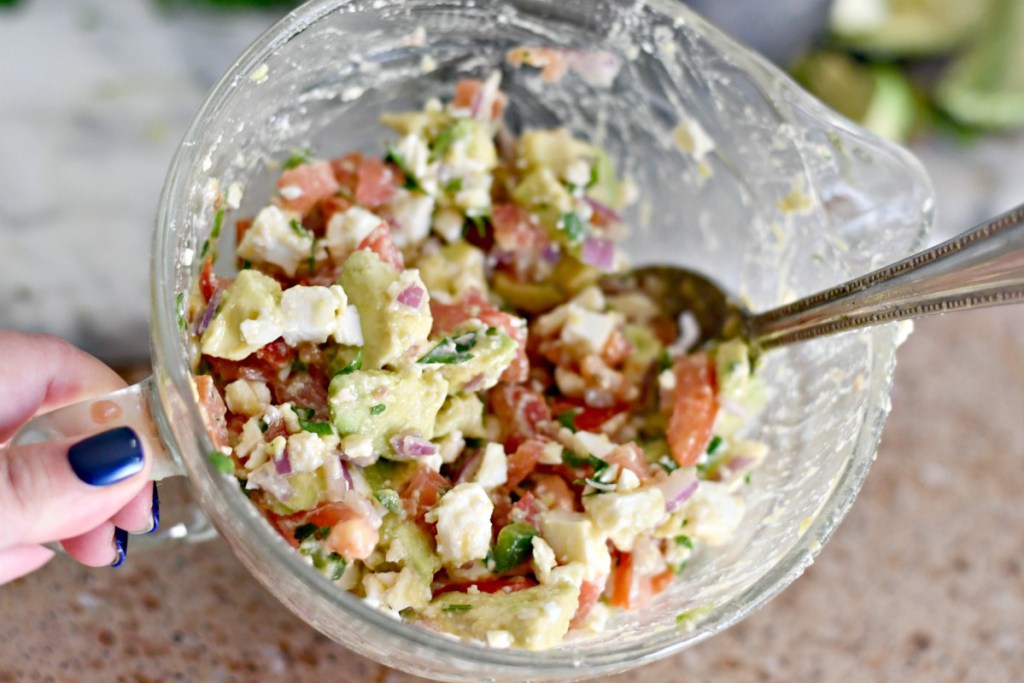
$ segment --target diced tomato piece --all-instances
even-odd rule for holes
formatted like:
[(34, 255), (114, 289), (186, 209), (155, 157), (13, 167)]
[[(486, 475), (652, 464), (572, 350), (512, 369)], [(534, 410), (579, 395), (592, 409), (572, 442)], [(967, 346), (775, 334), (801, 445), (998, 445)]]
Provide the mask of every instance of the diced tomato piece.
[(294, 535), (296, 529), (307, 521), (307, 517), (305, 513), (294, 515), (283, 516), (275, 514), (269, 510), (265, 512), (270, 522), (287, 542), (295, 548), (299, 548), (299, 542)]
[(341, 503), (328, 503), (315, 509), (309, 517), (307, 521), (320, 527), (333, 527), (339, 522), (350, 518), (352, 514), (351, 508)]
[(198, 404), (208, 430), (216, 446), (222, 447), (228, 444), (228, 435), (226, 421), (227, 408), (215, 385), (211, 375), (195, 375), (194, 381), (198, 396)]
[(604, 423), (630, 408), (625, 405), (617, 405), (606, 407), (594, 407), (583, 404), (582, 400), (560, 398), (553, 401), (551, 405), (551, 413), (556, 416), (571, 410), (576, 414), (573, 422), (577, 430), (588, 431), (598, 431)]
[(533, 492), (537, 499), (549, 510), (573, 511), (576, 506), (576, 496), (565, 478), (557, 474), (536, 474), (532, 477), (536, 484)]
[(201, 294), (206, 301), (210, 301), (219, 286), (218, 279), (214, 271), (213, 257), (209, 256), (205, 261), (202, 268), (199, 281)]
[(603, 591), (603, 587), (599, 583), (588, 581), (584, 581), (581, 585), (577, 609), (570, 623), (569, 629), (578, 628), (583, 625)]
[(323, 218), (324, 226), (328, 224), (335, 213), (342, 213), (352, 207), (354, 204), (350, 199), (335, 195), (321, 200), (320, 207)]
[(295, 349), (287, 344), (283, 338), (279, 338), (257, 350), (254, 354), (257, 359), (268, 364), (275, 369), (280, 369), (291, 363), (297, 353)]
[(501, 424), (506, 436), (515, 435), (530, 437), (537, 435), (539, 423), (551, 420), (551, 413), (542, 395), (521, 385), (504, 383), (497, 386), (488, 393), (491, 408)]
[(447, 478), (425, 466), (419, 468), (400, 493), (406, 514), (411, 518), (421, 522), (427, 511), (436, 505), (443, 492), (451, 488), (453, 484)]
[(328, 382), (318, 373), (312, 371), (308, 373), (292, 373), (286, 379), (274, 382), (271, 387), (274, 395), (274, 402), (279, 405), (289, 401), (295, 407), (309, 408), (313, 410), (316, 419), (322, 420), (328, 418), (329, 414), (328, 403)]
[[(453, 105), (459, 108), (475, 110), (479, 105), (484, 82), (476, 79), (462, 79), (457, 82), (453, 99)], [(506, 97), (499, 90), (496, 94), (490, 110), (490, 120), (496, 120), (500, 118), (506, 104)]]
[(543, 228), (533, 220), (528, 212), (520, 206), (510, 203), (500, 203), (494, 205), (492, 209), (492, 219), (495, 243), (498, 247), (511, 251), (530, 249), (540, 249), (547, 245), (549, 240)]
[(400, 271), (405, 267), (402, 254), (392, 239), (390, 229), (387, 224), (383, 223), (372, 230), (368, 236), (359, 243), (356, 250), (367, 250), (375, 252), (383, 262), (388, 264)]
[(455, 582), (444, 585), (434, 591), (435, 597), (451, 592), (467, 592), (472, 586), (483, 593), (495, 593), (501, 591), (509, 593), (533, 587), (539, 584), (534, 580), (525, 576), (514, 576), (510, 577), (498, 577), (469, 582)]
[(604, 459), (607, 463), (619, 465), (621, 469), (630, 469), (643, 482), (649, 481), (651, 474), (650, 466), (642, 449), (634, 442), (616, 446)]
[(641, 608), (648, 603), (654, 594), (651, 577), (639, 575), (636, 571), (631, 553), (618, 553), (618, 561), (613, 569), (610, 580), (611, 586), (611, 593), (609, 597), (609, 605), (629, 610)]
[(278, 180), (277, 185), (279, 189), (296, 188), (302, 193), (296, 196), (292, 196), (290, 191), (285, 191), (280, 198), (280, 203), (283, 208), (305, 214), (324, 198), (333, 195), (339, 188), (339, 184), (335, 177), (331, 164), (325, 160), (300, 165), (283, 172)]
[(543, 453), (545, 442), (539, 439), (527, 439), (507, 458), (507, 481), (505, 485), (509, 490), (517, 486), (535, 470)]
[(652, 595), (656, 595), (662, 592), (672, 584), (675, 578), (675, 573), (671, 570), (667, 569), (651, 577), (651, 589)]
[(509, 517), (510, 522), (524, 522), (539, 530), (540, 527), (539, 521), (541, 510), (536, 499), (531, 492), (527, 492), (517, 501), (513, 504)]
[(682, 467), (694, 465), (705, 451), (711, 439), (718, 407), (716, 393), (716, 383), (714, 363), (710, 356), (704, 352), (681, 357), (676, 363), (674, 370), (676, 383), (667, 434), (670, 451), (675, 461)]
[(251, 227), (253, 223), (253, 218), (245, 218), (236, 220), (236, 245), (241, 243), (245, 234)]
[(389, 201), (393, 196), (395, 189), (395, 180), (391, 168), (378, 158), (374, 157), (364, 157), (359, 164), (357, 172), (358, 176), (355, 194), (355, 199), (358, 204), (372, 210)]
[(614, 329), (603, 347), (601, 351), (601, 358), (610, 366), (615, 366), (625, 361), (634, 351), (634, 347), (620, 330)]
[(331, 166), (334, 176), (340, 187), (348, 191), (349, 194), (354, 197), (358, 181), (358, 174), (359, 166), (362, 160), (362, 154), (358, 152), (353, 152), (334, 159), (329, 162)]

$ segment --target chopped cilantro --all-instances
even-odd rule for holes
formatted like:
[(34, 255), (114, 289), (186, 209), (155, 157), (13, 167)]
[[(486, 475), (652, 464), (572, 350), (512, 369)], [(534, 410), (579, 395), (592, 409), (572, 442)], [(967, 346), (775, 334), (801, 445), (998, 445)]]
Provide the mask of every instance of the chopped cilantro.
[(184, 292), (179, 292), (176, 296), (176, 311), (179, 330), (183, 332), (186, 330), (187, 326), (184, 303), (185, 296)]
[(486, 336), (495, 336), (499, 334), (499, 330), (496, 327), (490, 326), (487, 327), (485, 332)]
[(751, 474), (752, 473), (748, 472), (744, 475), (744, 482), (747, 486), (751, 484)]
[(300, 418), (298, 422), (302, 430), (322, 436), (328, 436), (333, 434), (334, 432), (332, 425), (327, 422), (313, 422)]
[(308, 148), (304, 148), (293, 151), (283, 164), (284, 170), (289, 170), (310, 162), (312, 158), (312, 150)]
[(573, 468), (579, 468), (585, 466), (590, 456), (581, 456), (570, 450), (564, 449), (561, 456), (563, 463)]
[(715, 434), (710, 441), (706, 451), (710, 455), (715, 455), (723, 443), (723, 439), (719, 436)]
[(667, 349), (662, 349), (658, 357), (658, 365), (659, 373), (671, 368), (672, 366), (672, 359)]
[(292, 409), (300, 419), (311, 420), (315, 414), (315, 410), (311, 408), (299, 406), (294, 406)]
[(300, 237), (309, 237), (313, 234), (309, 230), (302, 225), (298, 220), (293, 218), (289, 224), (293, 232)]
[(247, 260), (243, 260), (241, 265), (241, 269), (244, 270), (250, 269), (252, 265), (251, 261)]
[(591, 165), (588, 182), (585, 187), (589, 189), (595, 186), (599, 182), (600, 178), (599, 168), (597, 162)]
[(374, 497), (390, 512), (396, 514), (400, 514), (402, 510), (401, 502), (398, 493), (391, 489), (378, 489), (373, 492)]
[(472, 437), (465, 437), (465, 444), (466, 448), (473, 449), (480, 448), (484, 446), (486, 442), (484, 439)]
[(580, 411), (577, 409), (572, 409), (559, 413), (556, 417), (557, 421), (566, 428), (575, 433), (577, 429), (575, 422), (576, 418)]
[(210, 240), (206, 239), (203, 244), (200, 251), (200, 259), (205, 259), (205, 258), (209, 252), (210, 248)]
[(385, 157), (385, 161), (392, 163), (400, 169), (405, 177), (404, 188), (411, 190), (423, 190), (422, 186), (407, 165), (404, 157), (400, 154), (389, 144), (387, 150)]
[(474, 357), (469, 351), (477, 344), (477, 333), (469, 332), (456, 337), (445, 337), (432, 349), (418, 359), (417, 363), (428, 364), (454, 364), (466, 362)]
[(231, 458), (219, 451), (213, 451), (209, 454), (209, 458), (214, 467), (219, 471), (226, 474), (233, 474), (235, 465), (233, 460)]
[(371, 406), (369, 410), (370, 414), (375, 416), (380, 414), (386, 411), (387, 407), (385, 404), (376, 404)]
[(692, 550), (693, 546), (692, 540), (688, 536), (680, 535), (681, 536), (676, 536), (674, 540), (677, 545), (680, 545)]
[(308, 372), (309, 368), (308, 364), (297, 359), (291, 363), (291, 372)]
[(470, 133), (474, 123), (468, 119), (459, 119), (454, 123), (441, 130), (431, 144), (431, 148), (434, 155), (439, 158), (443, 156), (452, 146), (456, 141)]
[(462, 188), (463, 180), (461, 177), (456, 177), (447, 182), (443, 187), (444, 191), (447, 193), (455, 193), (459, 192)]
[(468, 604), (456, 604), (452, 603), (454, 604), (449, 604), (442, 607), (442, 611), (452, 613), (461, 613), (469, 611), (473, 607)]
[(564, 232), (569, 242), (574, 244), (582, 241), (587, 232), (587, 225), (583, 218), (576, 212), (569, 212), (560, 217), (558, 223), (558, 228)]
[(225, 213), (224, 209), (221, 209), (216, 212), (212, 229), (209, 238), (212, 240), (216, 240), (219, 238), (221, 231)]
[(661, 467), (666, 473), (671, 473), (680, 467), (669, 455), (663, 455), (655, 461), (655, 464)]
[(475, 214), (467, 214), (465, 223), (463, 227), (463, 237), (467, 236), (471, 228), (474, 229), (478, 238), (483, 239), (486, 237), (488, 223), (490, 216), (486, 214)]
[(313, 537), (320, 540), (326, 539), (330, 532), (332, 527), (324, 526), (319, 526), (313, 523), (307, 523), (296, 527), (293, 534), (294, 538), (299, 541), (304, 541), (308, 538)]
[(346, 366), (337, 371), (336, 375), (346, 375), (361, 369), (362, 363), (363, 350), (361, 346), (352, 359)]

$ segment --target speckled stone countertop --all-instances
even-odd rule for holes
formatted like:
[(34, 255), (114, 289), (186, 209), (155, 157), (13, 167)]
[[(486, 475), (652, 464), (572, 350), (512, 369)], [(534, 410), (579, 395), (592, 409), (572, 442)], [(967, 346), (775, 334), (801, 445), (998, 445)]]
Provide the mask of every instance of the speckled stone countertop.
[[(760, 611), (732, 629), (679, 655), (607, 681), (817, 682), (822, 681), (1024, 681), (1024, 311), (1023, 307), (980, 311), (921, 321), (900, 352), (892, 411), (877, 460), (852, 511), (806, 575)], [(178, 136), (214, 77), (271, 18), (255, 13), (200, 19), (188, 14), (170, 17), (171, 33), (150, 4), (78, 1), (66, 3), (30, 2), (10, 16), (0, 15), (0, 40), (13, 67), (0, 70), (0, 157), (20, 164), (0, 163), (0, 262), (0, 323), (62, 334), (117, 363), (146, 355), (146, 265), (145, 252), (159, 184)], [(89, 570), (60, 557), (32, 576), (0, 588), (0, 681), (320, 681), (409, 683), (420, 679), (379, 666), (328, 641), (291, 615), (252, 579), (221, 541), (133, 555), (120, 570)], [(947, 237), (1023, 198), (1024, 138), (988, 139), (967, 150), (940, 143), (918, 148), (936, 184), (940, 219), (936, 237)], [(44, 29), (47, 45), (64, 45), (65, 53), (38, 49)], [(103, 241), (82, 237), (103, 229)], [(42, 263), (53, 278), (37, 278)], [(164, 485), (165, 508), (174, 492)]]
[[(1024, 402), (1024, 308), (972, 312), (922, 321), (901, 350), (891, 414), (879, 456), (850, 515), (807, 573), (766, 607), (732, 629), (678, 655), (608, 681), (816, 682), (821, 681), (1018, 681), (1024, 679), (1024, 437), (1020, 418)], [(382, 667), (329, 641), (293, 617), (253, 580), (219, 539), (202, 545), (134, 555), (118, 570), (89, 570), (60, 558), (32, 576), (0, 589), (0, 681), (319, 681), (411, 683), (420, 679)]]

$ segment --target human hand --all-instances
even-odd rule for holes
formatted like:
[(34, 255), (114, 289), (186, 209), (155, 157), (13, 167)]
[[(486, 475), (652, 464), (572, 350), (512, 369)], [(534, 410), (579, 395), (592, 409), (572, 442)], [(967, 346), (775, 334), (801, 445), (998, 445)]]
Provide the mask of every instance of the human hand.
[(144, 454), (141, 440), (127, 427), (115, 428), (84, 439), (65, 439), (12, 447), (7, 444), (20, 426), (37, 414), (124, 387), (126, 382), (99, 360), (55, 337), (0, 331), (0, 584), (29, 573), (46, 563), (54, 553), (42, 544), (59, 541), (68, 555), (89, 566), (119, 566), (125, 559), (128, 532), (141, 533), (153, 531), (159, 524), (159, 509), (155, 486), (148, 480), (149, 460)]

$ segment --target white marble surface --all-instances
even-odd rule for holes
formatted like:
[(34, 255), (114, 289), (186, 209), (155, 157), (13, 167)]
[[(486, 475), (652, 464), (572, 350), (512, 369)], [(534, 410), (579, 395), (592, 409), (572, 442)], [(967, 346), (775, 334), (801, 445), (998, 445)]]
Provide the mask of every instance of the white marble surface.
[[(143, 361), (148, 357), (148, 252), (158, 195), (175, 146), (208, 89), (233, 60), (281, 11), (181, 11), (170, 11), (157, 0), (24, 0), (12, 10), (0, 10), (0, 49), (5, 65), (0, 75), (0, 229), (0, 326), (58, 334), (115, 364)], [(931, 173), (937, 188), (939, 223), (933, 237), (950, 237), (991, 213), (1011, 207), (1024, 193), (1015, 183), (1024, 171), (1024, 137), (987, 139), (968, 147), (947, 141), (930, 141), (914, 146)]]

